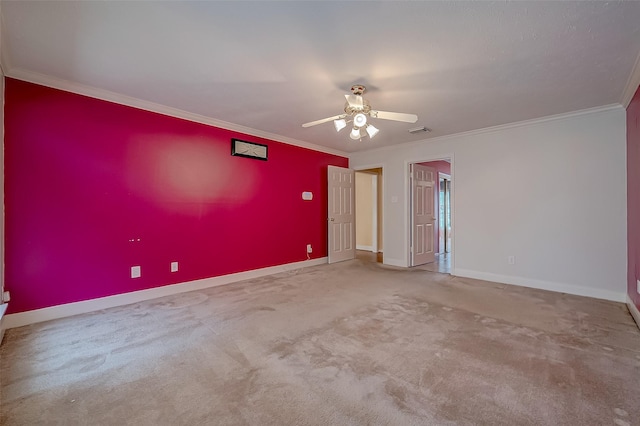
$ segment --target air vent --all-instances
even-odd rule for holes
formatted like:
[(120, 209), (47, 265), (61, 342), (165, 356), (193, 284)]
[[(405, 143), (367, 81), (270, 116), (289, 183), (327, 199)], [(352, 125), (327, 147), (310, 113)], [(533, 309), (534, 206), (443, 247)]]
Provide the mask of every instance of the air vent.
[(412, 128), (414, 129), (409, 129), (408, 132), (412, 134), (415, 134), (423, 132), (430, 132), (431, 130), (423, 126), (422, 127)]

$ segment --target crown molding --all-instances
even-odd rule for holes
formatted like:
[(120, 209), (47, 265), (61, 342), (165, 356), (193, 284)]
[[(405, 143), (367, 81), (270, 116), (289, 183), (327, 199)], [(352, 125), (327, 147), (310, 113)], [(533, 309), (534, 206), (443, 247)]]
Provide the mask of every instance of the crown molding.
[(18, 68), (12, 68), (4, 71), (6, 76), (12, 78), (94, 98), (169, 116), (249, 135), (295, 146), (348, 158), (349, 154), (347, 152), (263, 131), (224, 121), (160, 104), (128, 96), (102, 89)]
[[(5, 76), (65, 91), (140, 109), (169, 116), (220, 128), (291, 145), (348, 158), (355, 154), (283, 136), (224, 121), (160, 104), (124, 95), (106, 90), (18, 68), (9, 69), (4, 48), (0, 54), (0, 67)], [(385, 146), (359, 152), (375, 152), (393, 150), (421, 145), (426, 142), (432, 143), (456, 138), (472, 136), (570, 118), (588, 114), (603, 112), (627, 107), (640, 83), (640, 54), (631, 75), (627, 83), (621, 104), (612, 104), (511, 123), (419, 140), (396, 145)]]
[(473, 136), (522, 127), (535, 125), (548, 122), (561, 120), (591, 114), (616, 110), (624, 110), (621, 104), (611, 104), (603, 106), (596, 107), (564, 113), (543, 117), (516, 122), (463, 132), (419, 140), (396, 145), (382, 147), (370, 150), (357, 152), (351, 154), (357, 154), (361, 152), (367, 152), (395, 150), (402, 148), (407, 148), (421, 145), (427, 142), (430, 143), (438, 142), (465, 137)]
[(624, 90), (622, 94), (621, 101), (622, 106), (626, 109), (630, 103), (635, 93), (640, 85), (640, 53), (639, 53), (631, 73), (629, 77)]

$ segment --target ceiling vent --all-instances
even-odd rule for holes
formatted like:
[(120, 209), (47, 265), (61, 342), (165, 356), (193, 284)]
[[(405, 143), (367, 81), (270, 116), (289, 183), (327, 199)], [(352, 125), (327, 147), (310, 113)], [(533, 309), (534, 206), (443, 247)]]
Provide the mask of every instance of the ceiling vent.
[(414, 129), (409, 129), (408, 132), (412, 134), (415, 134), (423, 132), (430, 132), (431, 130), (423, 126), (422, 127), (412, 128)]

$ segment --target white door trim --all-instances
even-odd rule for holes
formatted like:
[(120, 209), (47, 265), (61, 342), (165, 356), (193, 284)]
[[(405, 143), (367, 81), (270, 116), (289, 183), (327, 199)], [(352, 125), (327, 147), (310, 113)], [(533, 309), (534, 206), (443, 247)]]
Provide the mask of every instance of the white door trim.
[[(449, 181), (449, 203), (450, 217), (453, 210), (451, 207), (452, 200), (451, 195), (451, 181), (452, 183), (451, 175), (446, 173), (438, 172), (438, 194), (440, 190), (439, 186), (440, 180), (440, 179), (444, 179)], [(440, 220), (439, 211), (438, 213), (438, 232), (441, 232), (439, 231), (441, 224), (440, 225)], [(440, 246), (438, 252), (442, 254)], [(452, 253), (452, 251), (450, 247), (448, 252)], [(438, 241), (439, 239), (439, 234), (438, 236)], [(452, 227), (451, 225), (451, 229), (453, 229)], [(446, 236), (445, 234), (445, 238), (446, 240)], [(438, 196), (439, 198), (439, 193)]]
[(378, 250), (378, 213), (377, 215), (378, 207), (378, 199), (377, 186), (378, 174), (372, 174), (371, 177), (372, 201), (372, 246), (371, 251), (377, 254)]

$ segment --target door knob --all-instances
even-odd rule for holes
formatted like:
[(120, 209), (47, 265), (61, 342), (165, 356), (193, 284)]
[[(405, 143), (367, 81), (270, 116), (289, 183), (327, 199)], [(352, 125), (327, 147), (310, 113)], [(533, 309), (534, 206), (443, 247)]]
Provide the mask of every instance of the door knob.
[(331, 220), (333, 223), (334, 219), (335, 218), (330, 218), (330, 222)]

